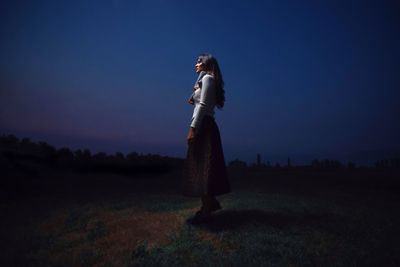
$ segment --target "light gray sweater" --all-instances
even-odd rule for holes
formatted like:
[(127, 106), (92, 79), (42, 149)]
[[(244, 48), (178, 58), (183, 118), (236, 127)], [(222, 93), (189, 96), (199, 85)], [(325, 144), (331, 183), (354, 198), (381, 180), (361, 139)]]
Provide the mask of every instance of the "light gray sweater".
[(201, 72), (195, 85), (195, 90), (192, 95), (195, 105), (190, 127), (199, 128), (201, 124), (203, 117), (207, 115), (214, 117), (215, 111), (214, 113), (214, 108), (216, 104), (216, 100), (215, 83), (213, 76), (204, 72)]

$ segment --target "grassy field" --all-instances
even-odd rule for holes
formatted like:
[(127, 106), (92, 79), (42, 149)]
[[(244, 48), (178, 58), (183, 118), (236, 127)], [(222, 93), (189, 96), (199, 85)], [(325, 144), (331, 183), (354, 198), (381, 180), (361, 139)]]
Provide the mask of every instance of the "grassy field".
[(200, 206), (200, 199), (184, 197), (176, 193), (180, 171), (156, 177), (130, 177), (110, 174), (45, 172), (35, 177), (16, 175), (12, 179), (16, 182), (3, 188), (1, 203), (2, 220), (0, 236), (2, 241), (1, 266), (400, 266), (400, 215), (400, 200), (395, 174), (363, 171), (346, 172), (254, 171), (230, 171), (233, 193), (218, 197), (224, 209), (215, 213), (210, 222), (195, 226), (184, 223)]

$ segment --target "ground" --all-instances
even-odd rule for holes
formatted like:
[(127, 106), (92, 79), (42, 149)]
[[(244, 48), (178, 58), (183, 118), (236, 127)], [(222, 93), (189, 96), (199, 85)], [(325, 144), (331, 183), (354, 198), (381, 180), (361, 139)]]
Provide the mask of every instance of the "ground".
[(180, 170), (156, 177), (133, 177), (101, 173), (82, 173), (45, 170), (38, 175), (10, 174), (16, 183), (4, 187), (1, 202), (2, 221), (1, 230), (2, 250), (1, 254), (2, 266), (400, 266), (400, 247), (397, 240), (400, 236), (400, 198), (395, 174), (370, 170), (336, 171), (311, 171), (289, 170), (268, 171), (254, 170), (229, 170), (233, 193), (217, 197), (224, 209), (215, 213), (209, 222), (199, 225), (190, 225), (185, 222), (200, 207), (200, 199), (179, 195), (176, 190), (179, 180)]

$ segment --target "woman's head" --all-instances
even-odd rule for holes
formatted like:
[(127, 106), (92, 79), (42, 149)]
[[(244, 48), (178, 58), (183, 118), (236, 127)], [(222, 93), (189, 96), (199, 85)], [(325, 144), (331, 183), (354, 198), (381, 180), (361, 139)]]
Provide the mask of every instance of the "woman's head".
[(221, 71), (220, 70), (219, 65), (215, 57), (214, 57), (210, 54), (208, 54), (204, 53), (199, 55), (195, 66), (196, 68), (196, 72), (198, 73), (202, 71), (204, 71), (213, 76), (215, 81), (216, 87), (216, 98), (217, 102), (216, 104), (219, 109), (220, 109), (224, 106), (225, 98), (224, 83)]
[(206, 71), (206, 72), (210, 74), (214, 74), (215, 70), (219, 68), (217, 60), (210, 54), (205, 54), (205, 53), (199, 55), (195, 66), (196, 66), (196, 72)]

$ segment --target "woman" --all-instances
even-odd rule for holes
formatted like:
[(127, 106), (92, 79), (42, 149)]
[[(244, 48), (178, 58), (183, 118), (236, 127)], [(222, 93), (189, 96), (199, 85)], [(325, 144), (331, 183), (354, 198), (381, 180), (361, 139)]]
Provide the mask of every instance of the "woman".
[(219, 129), (214, 118), (214, 107), (221, 109), (224, 105), (225, 99), (224, 84), (222, 75), (216, 59), (211, 54), (201, 54), (196, 62), (195, 69), (199, 75), (194, 87), (194, 91), (188, 102), (195, 106), (187, 138), (188, 145), (187, 156), (185, 162), (182, 185), (183, 194), (195, 197), (201, 197), (202, 207), (196, 213), (194, 217), (188, 221), (192, 223), (199, 222), (209, 217), (212, 212), (221, 209), (221, 205), (215, 197), (216, 196), (231, 192), (231, 188), (227, 174)]

